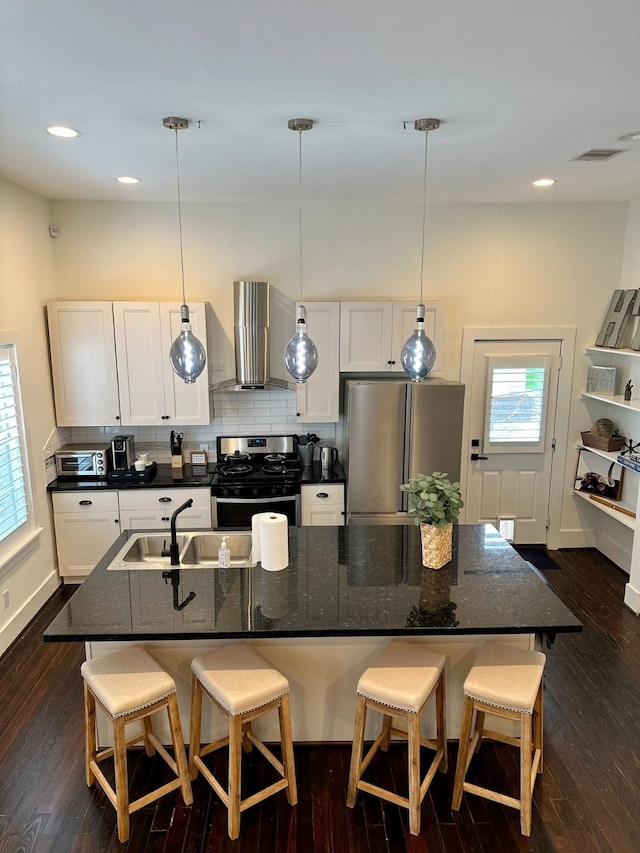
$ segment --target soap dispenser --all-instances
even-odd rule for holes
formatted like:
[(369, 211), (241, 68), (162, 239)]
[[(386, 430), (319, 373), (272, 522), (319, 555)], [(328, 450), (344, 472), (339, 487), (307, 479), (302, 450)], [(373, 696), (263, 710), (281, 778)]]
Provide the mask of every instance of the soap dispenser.
[(226, 537), (223, 537), (218, 552), (218, 564), (220, 568), (230, 568), (230, 551), (227, 545)]

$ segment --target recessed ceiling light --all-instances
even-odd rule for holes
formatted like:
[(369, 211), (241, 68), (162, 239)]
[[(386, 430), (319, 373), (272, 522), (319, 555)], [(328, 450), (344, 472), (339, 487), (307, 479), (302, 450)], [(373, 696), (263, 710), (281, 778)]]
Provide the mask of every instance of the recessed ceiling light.
[(557, 182), (556, 179), (546, 178), (542, 178), (544, 179), (539, 179), (533, 182), (533, 185), (537, 187), (548, 187), (553, 185)]
[(119, 182), (123, 184), (136, 184), (141, 182), (141, 179), (131, 176), (120, 176), (115, 179)]
[(640, 141), (640, 130), (636, 131), (630, 132), (622, 134), (618, 137), (620, 141)]
[(52, 135), (63, 138), (76, 138), (82, 135), (81, 132), (72, 128), (64, 126), (57, 126), (48, 126), (46, 129), (47, 132)]

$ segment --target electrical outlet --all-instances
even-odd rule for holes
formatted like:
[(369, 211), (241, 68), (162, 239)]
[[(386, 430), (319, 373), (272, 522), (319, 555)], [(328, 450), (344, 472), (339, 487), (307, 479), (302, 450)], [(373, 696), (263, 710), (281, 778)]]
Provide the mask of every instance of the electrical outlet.
[(56, 473), (55, 456), (51, 455), (45, 459), (45, 478), (47, 484), (51, 483), (56, 477)]
[(3, 608), (6, 609), (8, 608), (10, 603), (9, 590), (5, 589), (2, 594), (3, 598)]
[(208, 452), (209, 448), (209, 447), (208, 443), (200, 443), (199, 446), (199, 450)]

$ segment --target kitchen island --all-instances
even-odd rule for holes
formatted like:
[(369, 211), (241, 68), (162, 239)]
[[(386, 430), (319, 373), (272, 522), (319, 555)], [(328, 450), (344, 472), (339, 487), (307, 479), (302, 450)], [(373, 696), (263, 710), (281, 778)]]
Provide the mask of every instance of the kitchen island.
[[(177, 679), (183, 727), (188, 731), (190, 659), (215, 644), (249, 640), (290, 679), (294, 738), (299, 741), (351, 740), (356, 682), (383, 644), (395, 635), (430, 644), (447, 655), (447, 705), (449, 736), (458, 736), (462, 682), (473, 661), (478, 644), (487, 636), (531, 648), (564, 632), (581, 630), (582, 624), (491, 525), (462, 525), (454, 527), (454, 556), (448, 565), (437, 572), (421, 567), (419, 529), (412, 524), (399, 526), (314, 527), (289, 529), (289, 566), (281, 572), (269, 572), (260, 568), (149, 570), (108, 570), (108, 566), (132, 531), (124, 532), (44, 633), (45, 641), (85, 641), (88, 657), (97, 657), (133, 641), (145, 646)], [(216, 731), (219, 721), (204, 721)]]

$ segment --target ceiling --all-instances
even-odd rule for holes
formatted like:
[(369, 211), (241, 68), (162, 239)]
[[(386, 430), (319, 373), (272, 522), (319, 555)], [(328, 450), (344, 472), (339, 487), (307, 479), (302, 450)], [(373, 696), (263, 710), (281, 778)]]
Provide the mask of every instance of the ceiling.
[[(317, 124), (302, 136), (304, 200), (309, 203), (356, 202), (402, 203), (422, 200), (424, 136), (412, 128), (415, 118), (436, 117), (444, 123), (429, 136), (429, 202), (543, 202), (629, 201), (640, 197), (640, 141), (619, 142), (619, 135), (640, 130), (640, 3), (636, 0), (529, 0), (484, 0), (228, 0), (0, 0), (0, 176), (52, 199), (176, 201), (175, 137), (161, 122), (165, 116), (187, 117), (194, 124), (179, 135), (182, 201), (234, 203), (290, 202), (298, 197), (298, 135), (287, 128), (288, 118), (308, 117)], [(606, 162), (571, 162), (573, 158), (592, 148), (622, 148), (623, 153)], [(69, 124), (83, 133), (77, 140), (58, 140), (43, 131), (48, 124)], [(553, 176), (559, 183), (546, 191), (532, 187), (533, 179)], [(137, 186), (123, 186), (114, 180), (123, 173), (143, 179)]]

